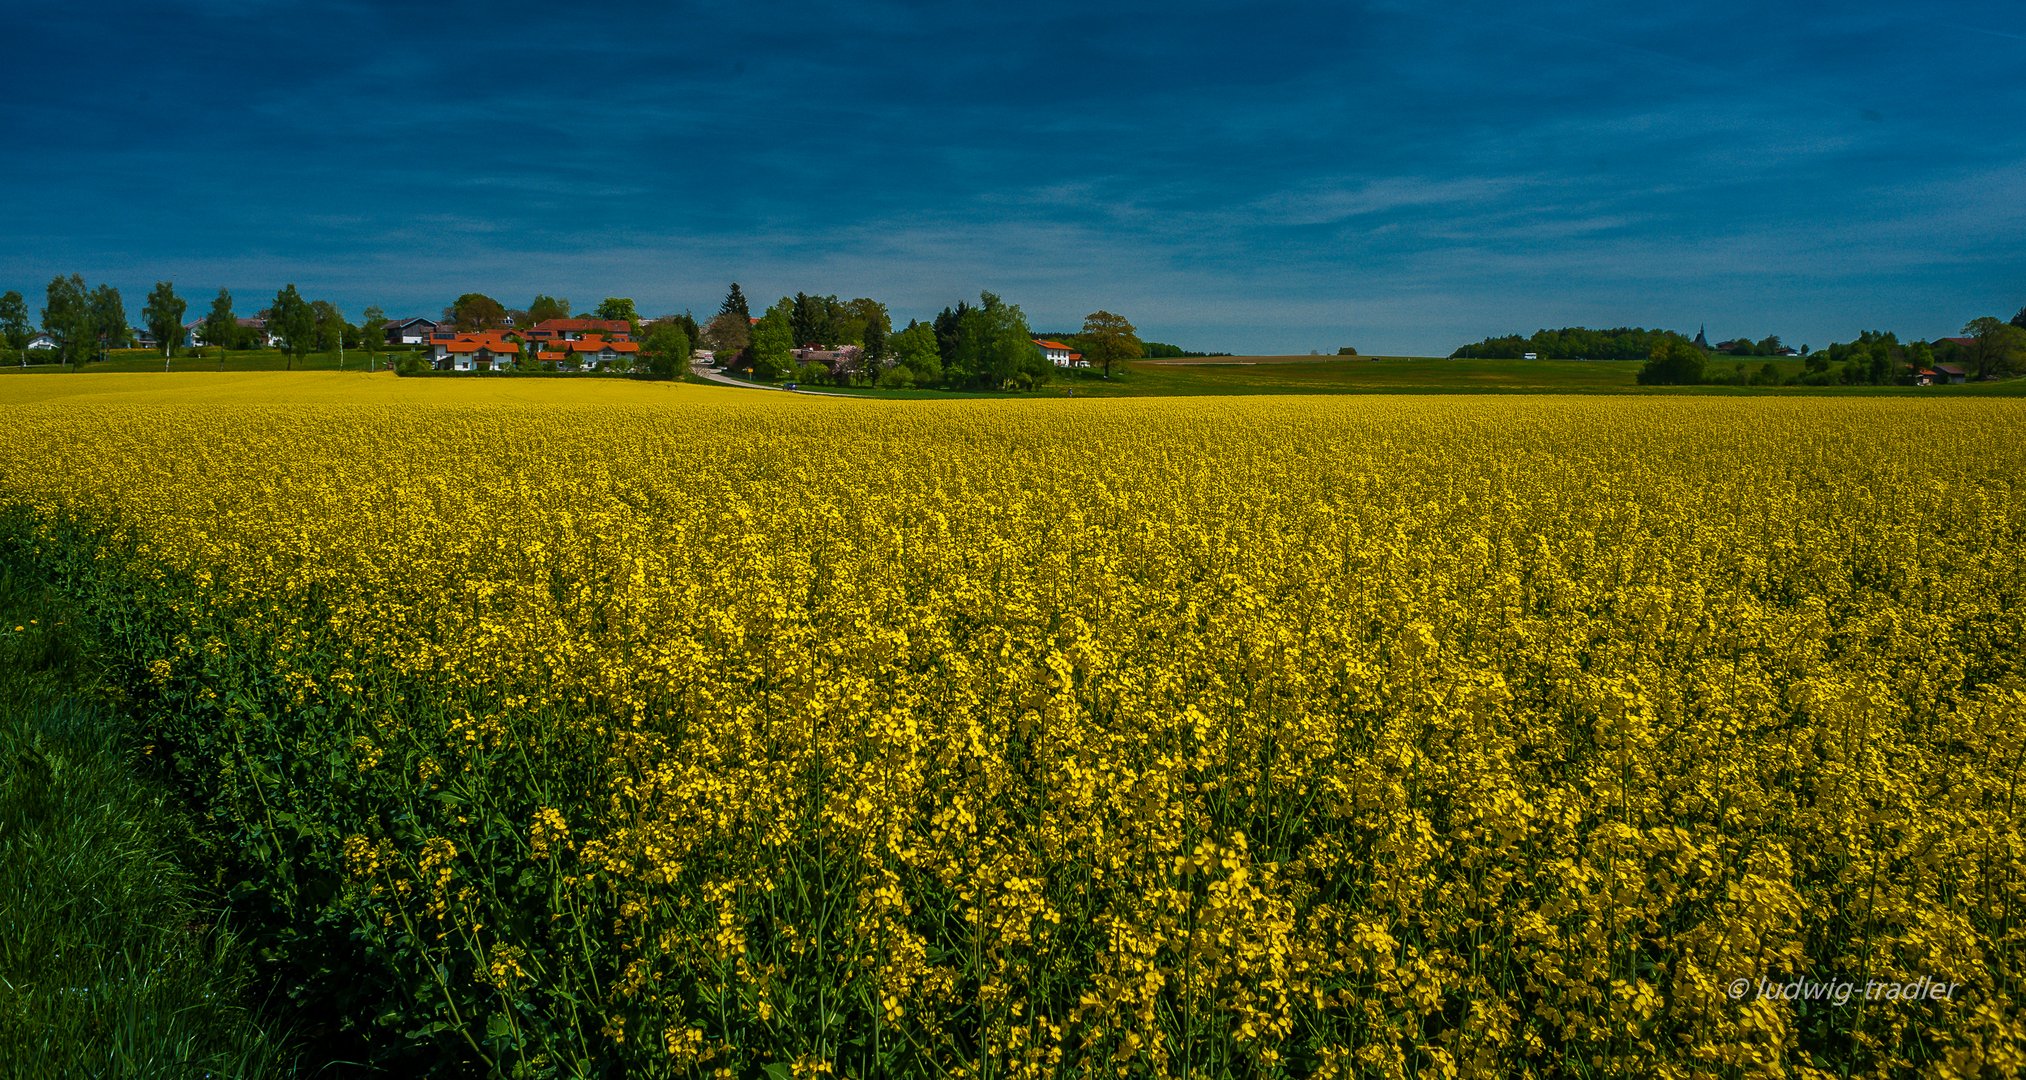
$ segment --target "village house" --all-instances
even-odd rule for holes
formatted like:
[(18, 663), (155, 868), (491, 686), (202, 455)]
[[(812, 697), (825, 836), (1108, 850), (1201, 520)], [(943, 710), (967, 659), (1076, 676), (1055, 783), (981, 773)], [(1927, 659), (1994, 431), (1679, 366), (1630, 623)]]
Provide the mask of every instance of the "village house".
[[(588, 370), (598, 370), (622, 360), (629, 362), (638, 356), (640, 345), (630, 340), (620, 339), (607, 339), (600, 335), (593, 334), (563, 341), (573, 364)], [(619, 325), (626, 326), (622, 320)]]
[(438, 329), (441, 324), (419, 316), (396, 320), (391, 320), (383, 327), (386, 343), (390, 345), (420, 345), (428, 343), (431, 337)]
[(55, 351), (59, 345), (52, 336), (46, 333), (37, 333), (30, 337), (24, 347), (24, 351)]
[(1073, 351), (1066, 345), (1057, 341), (1042, 339), (1033, 339), (1035, 345), (1042, 349), (1045, 357), (1055, 366), (1076, 368), (1089, 367), (1088, 363), (1081, 354)]
[(632, 325), (625, 320), (613, 320), (571, 318), (545, 320), (528, 329), (525, 336), (532, 342), (569, 341), (581, 340), (591, 335), (608, 336), (616, 340), (628, 340), (632, 333)]
[(450, 335), (447, 340), (438, 340), (442, 335), (433, 335), (431, 343), (431, 363), (439, 370), (469, 371), (480, 370), (501, 370), (513, 367), (521, 351), (520, 343), (511, 337), (497, 331)]
[(1967, 382), (1967, 372), (1965, 368), (1950, 364), (1935, 364), (1933, 372), (1935, 384), (1962, 384)]

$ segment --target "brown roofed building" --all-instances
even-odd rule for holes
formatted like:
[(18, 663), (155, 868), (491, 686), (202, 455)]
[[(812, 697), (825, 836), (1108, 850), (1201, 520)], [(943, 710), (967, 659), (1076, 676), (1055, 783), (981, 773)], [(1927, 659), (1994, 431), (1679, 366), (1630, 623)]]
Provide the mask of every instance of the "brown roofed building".
[(572, 341), (581, 339), (589, 335), (608, 335), (618, 338), (630, 338), (633, 326), (625, 320), (612, 320), (569, 318), (544, 320), (528, 330), (528, 337), (533, 340), (543, 341), (554, 340)]

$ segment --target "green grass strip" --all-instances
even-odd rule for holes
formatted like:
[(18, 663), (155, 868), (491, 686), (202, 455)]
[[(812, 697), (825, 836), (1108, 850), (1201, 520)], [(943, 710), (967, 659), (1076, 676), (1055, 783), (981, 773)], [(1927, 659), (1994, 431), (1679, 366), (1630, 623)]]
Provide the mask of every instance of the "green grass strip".
[(0, 565), (0, 829), (0, 1000), (0, 1058), (10, 1076), (231, 1077), (289, 1075), (296, 1071), (284, 1038), (256, 1011), (260, 983), (243, 944), (222, 922), (223, 905), (180, 860), (189, 828), (167, 787), (141, 774), (117, 703), (101, 686), (85, 642), (54, 596), (13, 569)]

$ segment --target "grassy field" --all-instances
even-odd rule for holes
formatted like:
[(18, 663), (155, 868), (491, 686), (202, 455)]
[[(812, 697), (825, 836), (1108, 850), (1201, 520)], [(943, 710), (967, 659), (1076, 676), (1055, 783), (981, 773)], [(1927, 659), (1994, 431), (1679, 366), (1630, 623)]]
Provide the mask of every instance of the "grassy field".
[[(204, 348), (196, 351), (181, 351), (165, 365), (161, 353), (151, 350), (114, 350), (107, 359), (83, 364), (77, 370), (83, 373), (216, 372), (280, 371), (285, 370), (310, 371), (369, 370), (376, 367), (382, 374), (388, 371), (392, 356), (408, 355), (378, 350), (371, 359), (361, 350), (347, 350), (342, 357), (337, 353), (313, 353), (294, 361), (283, 352), (271, 349), (227, 350), (222, 369), (217, 349)], [(36, 354), (30, 354), (30, 363), (25, 366), (18, 363), (0, 364), (0, 374), (56, 373), (70, 370), (62, 365), (35, 362)]]
[(262, 999), (248, 949), (222, 922), (224, 903), (200, 885), (183, 856), (189, 824), (166, 785), (138, 776), (133, 761), (148, 754), (97, 682), (96, 668), (66, 604), (38, 583), (16, 573), (11, 552), (0, 548), (0, 759), (8, 763), (0, 782), (0, 951), (0, 1054), (9, 1075), (158, 1077), (283, 1075), (291, 1071), (286, 1051), (251, 1007)]

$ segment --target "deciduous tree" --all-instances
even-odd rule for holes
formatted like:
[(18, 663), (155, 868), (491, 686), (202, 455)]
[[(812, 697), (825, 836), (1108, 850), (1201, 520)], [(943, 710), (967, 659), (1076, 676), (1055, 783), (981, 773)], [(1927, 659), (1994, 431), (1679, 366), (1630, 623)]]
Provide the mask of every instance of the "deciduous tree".
[(23, 294), (13, 289), (0, 296), (0, 338), (3, 338), (8, 348), (18, 351), (25, 349), (32, 330)]
[(120, 291), (109, 284), (100, 284), (89, 293), (88, 307), (92, 336), (101, 351), (124, 347), (129, 337), (129, 326)]
[(1143, 347), (1132, 324), (1124, 317), (1102, 310), (1087, 315), (1081, 334), (1085, 347), (1086, 361), (1101, 365), (1107, 378), (1112, 372), (1114, 363), (1137, 358), (1142, 354)]
[(931, 325), (912, 321), (907, 328), (894, 336), (890, 343), (895, 366), (910, 371), (914, 384), (928, 386), (939, 385), (943, 377), (943, 367), (934, 329)]
[(1987, 316), (1973, 320), (1963, 328), (1963, 334), (1973, 338), (1967, 352), (1969, 359), (1976, 364), (1978, 379), (1993, 375), (2002, 376), (2013, 374), (2026, 365), (2026, 331), (1995, 318)]
[(338, 350), (342, 345), (344, 335), (349, 326), (335, 305), (328, 301), (319, 300), (311, 303), (315, 326), (313, 333), (316, 351), (323, 352)]
[(783, 297), (777, 304), (770, 308), (752, 328), (750, 346), (753, 375), (756, 379), (771, 380), (790, 370), (794, 362), (793, 350), (795, 345), (791, 323), (792, 299)]
[(201, 332), (205, 343), (219, 349), (220, 371), (224, 368), (226, 350), (233, 342), (237, 328), (237, 321), (233, 311), (232, 299), (227, 289), (221, 287), (203, 322)]
[(650, 372), (660, 378), (679, 378), (690, 370), (692, 343), (679, 320), (667, 319), (654, 324), (642, 342), (642, 355)]
[(637, 325), (641, 319), (632, 298), (607, 297), (600, 304), (594, 313), (596, 318), (608, 320), (624, 320)]
[(981, 304), (968, 314), (972, 324), (959, 334), (964, 347), (976, 349), (971, 378), (972, 383), (991, 389), (1027, 389), (1046, 381), (1052, 373), (1052, 366), (1034, 342), (1031, 331), (1020, 308), (989, 292), (980, 292)]
[(268, 329), (280, 338), (289, 357), (287, 368), (292, 370), (294, 361), (307, 355), (316, 341), (316, 314), (311, 304), (302, 297), (294, 284), (290, 283), (277, 293), (268, 315)]
[(59, 362), (75, 367), (81, 358), (89, 352), (93, 339), (93, 322), (90, 309), (90, 296), (82, 275), (73, 274), (68, 277), (56, 276), (47, 287), (45, 307), (41, 310), (41, 327), (56, 342)]
[(172, 357), (182, 335), (182, 322), (188, 304), (175, 294), (172, 281), (159, 281), (149, 295), (144, 311), (144, 319), (150, 331), (161, 345), (165, 359)]
[(713, 350), (720, 354), (721, 360), (728, 361), (746, 349), (750, 342), (752, 328), (748, 316), (736, 311), (726, 311), (715, 316), (704, 330), (703, 337)]
[(360, 326), (361, 343), (367, 356), (370, 369), (373, 365), (374, 357), (384, 339), (387, 317), (381, 306), (373, 305), (365, 308)]
[(460, 296), (444, 313), (445, 319), (454, 323), (457, 331), (467, 333), (502, 327), (505, 323), (506, 310), (500, 302), (484, 294), (468, 293)]
[(529, 325), (536, 325), (547, 320), (568, 318), (571, 310), (570, 301), (566, 298), (559, 298), (542, 294), (537, 296), (530, 302), (527, 312)]
[(1706, 353), (1678, 337), (1665, 337), (1656, 343), (1649, 358), (1637, 374), (1637, 381), (1644, 385), (1681, 385), (1701, 383), (1706, 362)]

